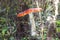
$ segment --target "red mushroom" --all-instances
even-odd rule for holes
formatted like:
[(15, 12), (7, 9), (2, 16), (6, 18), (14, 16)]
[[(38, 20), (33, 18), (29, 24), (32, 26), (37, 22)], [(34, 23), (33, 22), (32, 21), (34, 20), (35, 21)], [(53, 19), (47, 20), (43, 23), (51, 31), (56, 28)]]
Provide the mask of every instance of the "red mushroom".
[(28, 9), (18, 14), (17, 13), (17, 17), (21, 17), (26, 15), (32, 13), (38, 12), (42, 10), (42, 8), (31, 8), (29, 9)]

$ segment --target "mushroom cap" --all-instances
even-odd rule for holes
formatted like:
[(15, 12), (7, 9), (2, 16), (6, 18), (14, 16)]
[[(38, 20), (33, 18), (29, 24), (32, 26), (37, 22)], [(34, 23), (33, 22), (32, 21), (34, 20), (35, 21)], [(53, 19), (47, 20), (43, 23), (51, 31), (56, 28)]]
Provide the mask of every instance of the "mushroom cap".
[(22, 12), (17, 14), (17, 17), (22, 17), (28, 14), (32, 13), (41, 12), (42, 10), (42, 8), (31, 8), (29, 9), (28, 9)]

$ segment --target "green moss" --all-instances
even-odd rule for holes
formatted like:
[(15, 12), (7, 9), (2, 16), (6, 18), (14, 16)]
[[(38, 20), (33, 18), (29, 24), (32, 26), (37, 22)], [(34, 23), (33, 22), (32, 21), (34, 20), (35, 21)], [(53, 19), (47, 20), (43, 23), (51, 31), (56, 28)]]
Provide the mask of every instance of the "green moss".
[(56, 23), (57, 27), (60, 27), (60, 20), (57, 20)]
[(59, 32), (60, 32), (60, 20), (57, 20), (56, 23), (57, 26), (56, 31)]
[(58, 32), (60, 32), (60, 27), (57, 27), (56, 30)]

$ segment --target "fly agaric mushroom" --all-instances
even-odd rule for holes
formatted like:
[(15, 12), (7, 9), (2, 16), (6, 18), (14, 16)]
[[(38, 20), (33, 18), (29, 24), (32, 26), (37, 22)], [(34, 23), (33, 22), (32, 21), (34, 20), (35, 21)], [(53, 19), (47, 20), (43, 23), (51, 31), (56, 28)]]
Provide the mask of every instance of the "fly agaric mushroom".
[(28, 9), (18, 14), (17, 13), (17, 17), (22, 17), (26, 15), (32, 13), (39, 12), (43, 9), (41, 8), (31, 8), (29, 9)]

